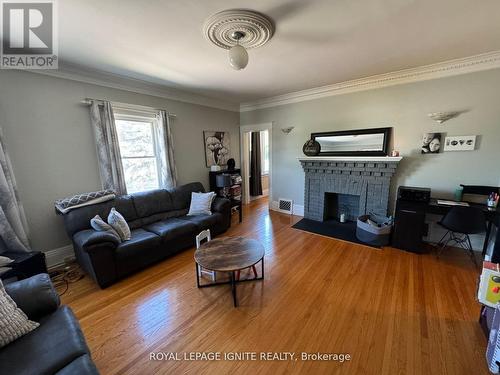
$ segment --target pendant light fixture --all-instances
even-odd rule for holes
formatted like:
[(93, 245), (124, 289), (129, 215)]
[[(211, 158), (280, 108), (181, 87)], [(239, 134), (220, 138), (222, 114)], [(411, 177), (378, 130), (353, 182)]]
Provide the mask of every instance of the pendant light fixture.
[(206, 38), (218, 47), (229, 50), (229, 62), (231, 67), (236, 70), (243, 70), (247, 65), (249, 60), (248, 49), (260, 47), (269, 41), (274, 33), (274, 24), (269, 18), (262, 14), (255, 11), (236, 9), (219, 12), (213, 15), (205, 22), (204, 29), (204, 34)]
[(237, 31), (232, 34), (232, 38), (236, 40), (236, 45), (235, 45), (229, 49), (229, 62), (232, 68), (236, 70), (240, 70), (245, 68), (248, 63), (248, 53), (244, 47), (239, 44), (239, 40), (243, 38), (245, 35), (242, 31)]

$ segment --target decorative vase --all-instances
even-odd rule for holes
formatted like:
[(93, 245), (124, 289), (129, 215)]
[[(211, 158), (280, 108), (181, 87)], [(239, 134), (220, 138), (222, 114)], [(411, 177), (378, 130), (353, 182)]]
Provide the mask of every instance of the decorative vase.
[(463, 191), (463, 187), (460, 187), (455, 189), (454, 197), (455, 201), (459, 202), (462, 201)]
[(304, 144), (303, 149), (303, 153), (307, 156), (316, 156), (320, 153), (321, 147), (319, 143), (313, 139), (310, 139)]

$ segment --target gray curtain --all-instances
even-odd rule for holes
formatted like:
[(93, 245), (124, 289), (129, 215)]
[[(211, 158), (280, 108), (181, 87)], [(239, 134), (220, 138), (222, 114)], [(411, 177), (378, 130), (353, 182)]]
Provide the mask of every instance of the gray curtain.
[(177, 184), (177, 174), (174, 157), (174, 150), (168, 114), (166, 111), (162, 110), (156, 116), (157, 123), (155, 127), (156, 136), (155, 139), (157, 143), (156, 148), (159, 152), (160, 174), (160, 179), (159, 183), (161, 188), (169, 189), (175, 187)]
[(101, 181), (103, 189), (109, 189), (113, 190), (119, 195), (126, 194), (126, 188), (118, 138), (115, 125), (113, 110), (110, 102), (106, 101), (101, 102), (92, 99), (90, 109), (91, 124), (93, 128), (95, 137), (99, 167)]
[(30, 251), (30, 245), (28, 239), (28, 235), (27, 224), (23, 208), (19, 198), (10, 160), (6, 152), (2, 134), (0, 129), (0, 254), (6, 251), (21, 252), (25, 252)]
[(261, 151), (260, 132), (251, 132), (251, 145), (250, 170), (250, 196), (257, 196), (262, 195), (262, 183), (261, 160)]

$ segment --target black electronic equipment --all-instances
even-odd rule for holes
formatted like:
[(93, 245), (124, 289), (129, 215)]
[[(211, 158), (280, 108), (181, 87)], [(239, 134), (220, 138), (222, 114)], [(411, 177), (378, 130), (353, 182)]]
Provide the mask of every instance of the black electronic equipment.
[(404, 186), (400, 186), (398, 189), (397, 199), (401, 201), (416, 202), (429, 203), (431, 196), (431, 188), (410, 187)]
[(431, 189), (427, 188), (400, 186), (398, 189), (395, 214), (395, 222), (392, 240), (392, 246), (409, 251), (419, 253), (424, 252), (424, 247), (422, 239), (427, 233), (427, 227), (425, 220), (426, 207), (430, 200)]

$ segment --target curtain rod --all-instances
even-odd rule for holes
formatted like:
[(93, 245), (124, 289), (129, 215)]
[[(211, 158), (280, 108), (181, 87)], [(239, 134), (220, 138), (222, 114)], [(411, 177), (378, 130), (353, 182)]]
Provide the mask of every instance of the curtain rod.
[[(111, 104), (117, 107), (121, 107), (125, 109), (133, 109), (147, 111), (151, 112), (154, 111), (159, 111), (164, 109), (161, 109), (145, 106), (126, 103), (118, 102), (111, 102)], [(100, 102), (104, 102), (106, 100), (90, 98), (86, 98), (80, 102), (85, 105), (90, 105), (93, 100)], [(177, 117), (177, 115), (173, 113), (167, 111), (167, 115), (170, 117)]]

